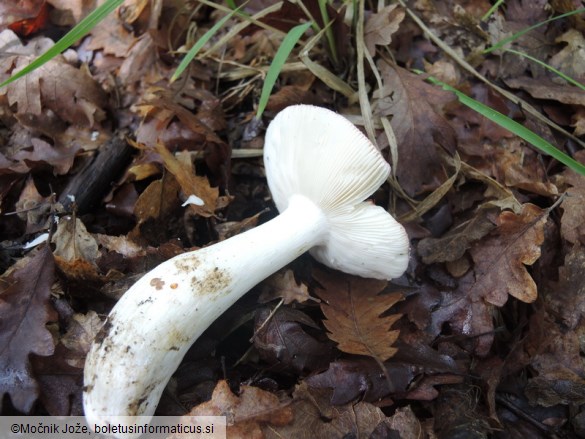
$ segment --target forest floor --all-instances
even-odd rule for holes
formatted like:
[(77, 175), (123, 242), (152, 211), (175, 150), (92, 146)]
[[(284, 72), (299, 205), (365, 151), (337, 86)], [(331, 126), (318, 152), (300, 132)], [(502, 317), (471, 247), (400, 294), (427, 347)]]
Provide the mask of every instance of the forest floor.
[[(391, 177), (371, 198), (405, 226), (412, 246), (407, 273), (389, 282), (354, 277), (322, 266), (306, 254), (258, 285), (222, 315), (192, 346), (164, 392), (156, 414), (227, 414), (228, 437), (305, 438), (483, 438), (585, 438), (585, 177), (460, 102), (455, 94), (427, 81), (429, 75), (515, 121), (577, 161), (585, 164), (585, 92), (550, 69), (585, 84), (585, 13), (546, 21), (584, 6), (578, 0), (510, 0), (491, 11), (492, 1), (274, 1), (251, 0), (218, 29), (177, 81), (170, 79), (190, 47), (229, 12), (233, 2), (128, 0), (76, 44), (35, 71), (0, 90), (0, 399), (3, 414), (82, 415), (83, 366), (90, 345), (119, 297), (149, 269), (176, 255), (227, 239), (278, 215), (266, 183), (262, 154), (266, 127), (282, 108), (301, 103), (327, 107), (347, 117), (369, 137), (392, 166)], [(31, 62), (98, 5), (93, 0), (25, 0), (0, 4), (0, 82)], [(260, 120), (255, 117), (265, 78), (287, 31), (308, 20), (313, 22), (286, 60)], [(497, 50), (486, 50), (512, 34), (518, 36)], [(182, 206), (191, 193), (204, 202)]]

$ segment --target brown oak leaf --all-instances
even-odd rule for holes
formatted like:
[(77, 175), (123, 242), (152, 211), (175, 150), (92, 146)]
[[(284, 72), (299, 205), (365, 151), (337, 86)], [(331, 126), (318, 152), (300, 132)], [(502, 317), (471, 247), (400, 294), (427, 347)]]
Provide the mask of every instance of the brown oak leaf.
[[(9, 104), (15, 106), (17, 115), (30, 115), (37, 116), (45, 110), (51, 110), (64, 121), (75, 124), (91, 127), (105, 118), (104, 108), (107, 102), (106, 95), (97, 83), (91, 76), (88, 69), (73, 67), (64, 56), (59, 55), (28, 74), (23, 78), (10, 84), (4, 89), (0, 90), (0, 96), (6, 95)], [(4, 58), (0, 64), (0, 80), (4, 80), (9, 76), (27, 65), (37, 56), (54, 44), (50, 39), (39, 39), (24, 46), (13, 33), (6, 31), (0, 35), (0, 42), (11, 44), (11, 55)]]
[(489, 233), (495, 226), (491, 219), (493, 209), (479, 209), (472, 218), (457, 226), (448, 231), (445, 235), (439, 238), (435, 238), (431, 237), (422, 239), (419, 243), (417, 250), (422, 259), (425, 264), (430, 264), (438, 262), (452, 262), (461, 258), (473, 243), (479, 240)]
[(471, 248), (471, 255), (475, 263), (475, 282), (472, 288), (471, 294), (482, 297), (488, 302), (497, 306), (503, 306), (506, 302), (509, 294), (524, 302), (530, 303), (537, 299), (537, 289), (534, 281), (526, 269), (526, 265), (532, 265), (540, 256), (540, 246), (544, 240), (544, 225), (548, 219), (546, 212), (534, 205), (526, 203), (520, 215), (507, 211), (500, 214), (497, 221), (498, 227), (488, 238), (479, 242)]
[(293, 420), (293, 413), (287, 401), (281, 402), (276, 395), (253, 386), (241, 385), (239, 395), (233, 394), (225, 380), (221, 380), (217, 384), (213, 392), (211, 400), (194, 407), (187, 416), (227, 416), (227, 438), (263, 438), (262, 426), (266, 424), (281, 426), (288, 424)]
[(375, 45), (389, 45), (392, 41), (392, 35), (398, 31), (399, 25), (405, 17), (405, 11), (401, 8), (396, 9), (398, 5), (396, 4), (392, 4), (382, 9), (368, 18), (365, 27), (365, 33), (364, 37), (366, 46), (371, 55), (375, 56)]
[(263, 282), (264, 288), (259, 300), (262, 303), (266, 303), (272, 300), (280, 298), (286, 306), (287, 305), (295, 301), (299, 303), (302, 303), (310, 299), (317, 300), (317, 299), (311, 297), (306, 285), (302, 283), (300, 285), (296, 282), (293, 271), (289, 269), (284, 272), (279, 272), (271, 276)]
[(211, 187), (207, 178), (195, 175), (192, 165), (190, 161), (184, 160), (190, 156), (188, 155), (177, 158), (163, 145), (157, 142), (155, 146), (156, 151), (160, 154), (165, 167), (175, 178), (179, 184), (186, 197), (194, 195), (199, 201), (190, 205), (196, 214), (206, 217), (212, 216), (214, 212), (219, 194), (219, 189)]
[(536, 284), (526, 269), (526, 265), (532, 265), (540, 256), (540, 247), (544, 239), (544, 227), (547, 220), (547, 212), (531, 204), (523, 204), (521, 214), (506, 211), (500, 214), (496, 221), (497, 226), (488, 236), (477, 242), (469, 249), (476, 267), (458, 279), (458, 285), (455, 290), (442, 292), (441, 305), (432, 312), (431, 332), (438, 333), (445, 322), (449, 322), (452, 332), (470, 337), (468, 341), (474, 345), (468, 347), (478, 355), (486, 355), (490, 350), (494, 337), (493, 306), (503, 306), (511, 295), (524, 302), (533, 302), (537, 297)]
[[(396, 425), (397, 418), (387, 418), (380, 408), (370, 403), (362, 401), (338, 406), (332, 406), (330, 400), (330, 390), (310, 388), (303, 382), (294, 389), (292, 408), (294, 412), (294, 421), (284, 426), (272, 427), (266, 436), (268, 439), (289, 438), (307, 439), (312, 438), (357, 438), (362, 439), (369, 438), (396, 437), (390, 433), (390, 429), (396, 429), (400, 431), (400, 437), (410, 438), (419, 436), (402, 435), (409, 430), (402, 425)], [(413, 414), (411, 421), (418, 423)]]
[(378, 67), (383, 80), (383, 88), (374, 92), (378, 116), (391, 117), (391, 124), (395, 134), (398, 147), (398, 165), (396, 169), (398, 180), (403, 189), (411, 196), (439, 186), (444, 179), (444, 172), (438, 152), (438, 145), (451, 153), (453, 153), (456, 145), (455, 131), (440, 112), (442, 106), (453, 100), (453, 95), (427, 83), (419, 76), (413, 74), (402, 68), (392, 66), (385, 62), (379, 62)]
[(46, 327), (47, 322), (55, 319), (55, 313), (49, 302), (54, 271), (54, 260), (49, 246), (45, 245), (33, 256), (20, 261), (18, 267), (0, 279), (0, 397), (8, 393), (15, 408), (23, 412), (29, 412), (39, 393), (39, 385), (33, 376), (29, 355), (33, 354), (43, 356), (53, 355), (54, 343), (52, 335)]
[[(559, 179), (562, 184), (568, 186), (566, 190), (566, 195), (561, 204), (563, 212), (561, 219), (561, 236), (572, 244), (580, 243), (585, 245), (585, 177), (582, 176), (571, 170), (566, 170)], [(585, 162), (585, 154), (581, 151), (574, 156), (582, 163)]]
[(326, 319), (323, 323), (329, 332), (328, 337), (338, 343), (338, 348), (346, 353), (369, 356), (379, 361), (384, 361), (393, 356), (397, 349), (391, 346), (397, 339), (399, 334), (398, 330), (390, 331), (391, 326), (402, 316), (395, 314), (383, 317), (380, 316), (401, 299), (402, 295), (397, 293), (378, 295), (386, 287), (387, 281), (368, 279), (337, 273), (333, 273), (322, 271), (316, 271), (313, 276), (323, 286), (316, 291), (323, 301), (321, 307)]

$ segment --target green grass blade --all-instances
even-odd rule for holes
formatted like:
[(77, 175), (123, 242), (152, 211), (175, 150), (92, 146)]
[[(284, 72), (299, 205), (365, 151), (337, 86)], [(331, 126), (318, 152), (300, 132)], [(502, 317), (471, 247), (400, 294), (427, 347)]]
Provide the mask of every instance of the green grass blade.
[(509, 37), (503, 39), (494, 45), (484, 50), (482, 53), (485, 54), (492, 52), (501, 48), (505, 45), (509, 43), (530, 31), (555, 20), (561, 19), (572, 15), (580, 13), (585, 12), (585, 8), (581, 8), (574, 11), (571, 11), (551, 18), (542, 22), (536, 24), (527, 28), (523, 29)]
[(234, 14), (238, 13), (243, 5), (242, 5), (229, 13), (220, 20), (199, 39), (191, 48), (182, 60), (170, 80), (171, 83), (178, 79), (195, 57), (201, 49), (211, 38)]
[(584, 91), (585, 91), (585, 85), (578, 82), (569, 76), (542, 61), (527, 54), (511, 49), (506, 49), (506, 51), (528, 59), (534, 62), (551, 71), (571, 84), (576, 86)]
[(284, 38), (282, 43), (278, 49), (271, 64), (266, 76), (260, 98), (256, 118), (260, 119), (265, 108), (275, 83), (282, 68), (291, 52), (298, 41), (301, 37), (312, 24), (310, 21), (296, 26), (291, 29)]
[(125, 0), (108, 0), (103, 4), (94, 10), (65, 35), (49, 49), (24, 68), (0, 84), (1, 88), (37, 69), (47, 62), (55, 57), (75, 43), (84, 36), (99, 23), (109, 14), (121, 4)]
[(444, 89), (454, 93), (458, 98), (460, 102), (492, 121), (504, 128), (505, 128), (546, 154), (547, 154), (564, 164), (574, 171), (585, 176), (585, 166), (552, 145), (538, 135), (517, 122), (491, 108), (433, 77), (428, 77), (427, 80), (432, 83), (440, 86)]
[(318, 2), (321, 14), (326, 30), (326, 38), (327, 38), (331, 54), (334, 63), (337, 67), (338, 63), (337, 50), (333, 33), (333, 29), (330, 25), (331, 21), (327, 9), (327, 0), (319, 0)]
[(486, 21), (499, 7), (504, 1), (505, 0), (497, 0), (495, 4), (482, 16), (481, 21)]

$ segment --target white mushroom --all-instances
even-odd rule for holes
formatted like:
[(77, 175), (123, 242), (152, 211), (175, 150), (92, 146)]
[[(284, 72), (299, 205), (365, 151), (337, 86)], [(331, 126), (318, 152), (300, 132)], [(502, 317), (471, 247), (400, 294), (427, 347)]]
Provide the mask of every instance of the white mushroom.
[(388, 177), (390, 168), (379, 152), (360, 131), (340, 115), (319, 107), (299, 105), (287, 108), (277, 115), (267, 130), (264, 152), (264, 159), (268, 183), (280, 215), (256, 228), (206, 248), (179, 255), (161, 264), (146, 274), (125, 293), (112, 310), (91, 348), (85, 364), (83, 401), (86, 417), (90, 424), (103, 425), (120, 416), (152, 416), (165, 386), (189, 348), (211, 323), (252, 287), (308, 250), (319, 261), (332, 268), (363, 277), (389, 279), (401, 276), (408, 264), (409, 242), (403, 227), (384, 209), (365, 201)]

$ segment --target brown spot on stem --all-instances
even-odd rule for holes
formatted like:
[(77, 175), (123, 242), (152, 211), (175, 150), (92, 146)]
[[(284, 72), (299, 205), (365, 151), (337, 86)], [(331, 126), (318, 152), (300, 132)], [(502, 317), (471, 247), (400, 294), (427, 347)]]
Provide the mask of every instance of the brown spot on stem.
[(176, 267), (179, 272), (189, 273), (195, 270), (200, 264), (199, 258), (194, 255), (189, 255), (179, 259), (174, 262)]
[(203, 276), (193, 276), (191, 279), (191, 284), (196, 295), (215, 295), (227, 289), (232, 284), (232, 278), (228, 270), (222, 270), (216, 267), (214, 269), (210, 270)]
[(160, 290), (164, 287), (165, 283), (162, 279), (158, 278), (153, 278), (152, 280), (151, 278), (150, 285), (154, 287), (155, 287), (156, 290)]

